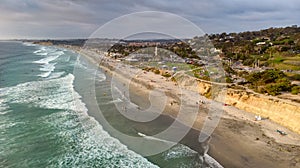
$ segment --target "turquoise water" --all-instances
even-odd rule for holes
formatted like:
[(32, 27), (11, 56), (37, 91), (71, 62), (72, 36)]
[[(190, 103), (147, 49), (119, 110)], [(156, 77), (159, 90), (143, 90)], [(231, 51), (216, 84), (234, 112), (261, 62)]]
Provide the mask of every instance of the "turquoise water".
[[(94, 104), (90, 104), (91, 96), (93, 90), (85, 90), (95, 84), (97, 92), (96, 96), (100, 104), (105, 104), (102, 108), (103, 114), (111, 115), (111, 122), (118, 124), (120, 128), (127, 128), (130, 123), (121, 122), (121, 119), (115, 114), (116, 110), (110, 99), (105, 99), (102, 93), (109, 92), (109, 79), (99, 70), (87, 61), (75, 53), (67, 50), (53, 47), (48, 47), (17, 42), (0, 42), (0, 167), (106, 167), (190, 167), (196, 167), (195, 160), (196, 153), (183, 145), (177, 145), (166, 151), (151, 157), (143, 157), (135, 152), (105, 131), (100, 123), (88, 115), (96, 108)], [(96, 76), (96, 83), (89, 83), (92, 79)], [(128, 129), (124, 129), (129, 134), (133, 133)]]
[(16, 42), (0, 42), (0, 49), (1, 78), (0, 89), (0, 167), (156, 167), (144, 158), (137, 154), (129, 150), (116, 139), (112, 138), (95, 120), (87, 115), (87, 109), (85, 105), (81, 100), (81, 96), (75, 91), (73, 83), (74, 79), (73, 70), (78, 56), (74, 53), (52, 47), (46, 47), (30, 45), (26, 45)]

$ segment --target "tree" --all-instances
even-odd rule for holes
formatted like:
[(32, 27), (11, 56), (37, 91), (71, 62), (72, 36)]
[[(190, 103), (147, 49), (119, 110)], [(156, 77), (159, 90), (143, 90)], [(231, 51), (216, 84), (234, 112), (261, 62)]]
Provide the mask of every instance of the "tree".
[(269, 54), (270, 59), (272, 56), (276, 51), (277, 50), (273, 47), (269, 47), (267, 50), (267, 51)]

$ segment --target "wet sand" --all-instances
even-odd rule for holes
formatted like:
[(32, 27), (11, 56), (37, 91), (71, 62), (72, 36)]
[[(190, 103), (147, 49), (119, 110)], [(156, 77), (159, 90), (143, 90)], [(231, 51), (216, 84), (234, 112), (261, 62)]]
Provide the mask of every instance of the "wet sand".
[[(300, 138), (299, 134), (294, 133), (283, 127), (268, 120), (258, 121), (254, 121), (254, 114), (249, 113), (232, 107), (224, 107), (224, 112), (220, 121), (217, 127), (212, 135), (212, 139), (210, 145), (209, 155), (213, 157), (225, 167), (276, 167), (280, 168), (293, 167), (300, 167)], [(171, 116), (168, 119), (158, 120), (162, 125), (167, 124), (166, 120), (171, 120), (171, 117), (176, 118), (180, 105), (177, 100), (177, 98), (180, 94), (176, 85), (170, 81), (167, 81), (159, 75), (149, 72), (135, 76), (130, 85), (130, 97), (132, 101), (143, 108), (147, 108), (148, 94), (154, 88), (158, 87), (168, 93), (168, 103), (163, 113), (168, 116)], [(192, 139), (198, 136), (200, 131), (207, 116), (208, 112), (206, 105), (200, 105), (198, 115), (193, 127), (193, 131), (186, 137), (191, 140), (188, 142), (198, 146), (198, 141)], [(114, 67), (115, 62), (111, 61), (108, 65), (100, 67), (110, 75), (111, 70), (106, 67)], [(281, 129), (288, 133), (288, 136), (283, 136), (277, 133), (275, 129)], [(97, 63), (98, 60), (93, 60), (94, 55), (86, 54), (86, 57)], [(132, 70), (125, 68), (122, 72), (129, 73)], [(121, 81), (126, 81), (126, 76), (125, 78), (119, 75)], [(185, 120), (189, 120), (188, 116)], [(192, 96), (188, 98), (192, 99)], [(185, 122), (183, 118), (182, 122)], [(152, 130), (148, 128), (151, 132)]]
[[(264, 121), (258, 122), (248, 119), (245, 117), (241, 118), (237, 118), (233, 115), (231, 115), (227, 112), (225, 112), (213, 134), (212, 137), (208, 154), (215, 159), (225, 167), (235, 168), (246, 167), (276, 167), (280, 168), (293, 167), (300, 167), (300, 147), (297, 143), (297, 139), (292, 138), (292, 143), (294, 139), (296, 144), (285, 144), (276, 142), (274, 138), (267, 136), (261, 125)], [(191, 131), (186, 137), (191, 139), (194, 141), (194, 145), (199, 145), (195, 136), (199, 136), (204, 120), (206, 116), (205, 109), (200, 108), (198, 119), (193, 128), (197, 131)], [(132, 91), (132, 101), (138, 104), (143, 104), (143, 102), (147, 101), (147, 94), (145, 94), (145, 88), (141, 87), (139, 88), (133, 86)], [(166, 108), (165, 113), (172, 116), (176, 116), (172, 110), (172, 108)], [(274, 131), (278, 138), (286, 138), (288, 137), (283, 137)], [(254, 116), (246, 112), (243, 112), (247, 115)]]

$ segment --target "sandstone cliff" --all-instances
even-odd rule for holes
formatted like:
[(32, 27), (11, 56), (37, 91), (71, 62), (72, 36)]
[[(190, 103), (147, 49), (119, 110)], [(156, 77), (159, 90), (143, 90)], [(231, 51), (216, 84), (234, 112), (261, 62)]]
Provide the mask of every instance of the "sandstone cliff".
[[(286, 127), (295, 132), (300, 134), (300, 104), (295, 102), (270, 96), (261, 95), (253, 92), (240, 89), (235, 89), (227, 88), (225, 91), (225, 103), (254, 114), (259, 115), (263, 117), (267, 117), (273, 121), (281, 125)], [(211, 90), (220, 86), (220, 84), (210, 82), (196, 79), (187, 75), (182, 75), (182, 74), (175, 77), (178, 84), (182, 87), (198, 92), (202, 95), (209, 97), (211, 97)], [(224, 84), (221, 85), (224, 87)]]

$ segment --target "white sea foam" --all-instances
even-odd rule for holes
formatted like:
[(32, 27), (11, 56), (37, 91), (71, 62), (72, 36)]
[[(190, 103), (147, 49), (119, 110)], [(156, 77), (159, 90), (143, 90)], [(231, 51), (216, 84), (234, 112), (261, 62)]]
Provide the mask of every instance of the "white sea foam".
[(41, 66), (43, 67), (39, 69), (42, 71), (47, 71), (45, 72), (49, 71), (53, 71), (55, 67), (56, 63), (48, 63), (50, 64), (45, 64)]
[(107, 80), (106, 79), (106, 77), (104, 73), (99, 73), (99, 71), (96, 75), (96, 80), (101, 81)]
[(47, 79), (52, 79), (59, 78), (66, 73), (63, 71), (62, 72), (58, 72), (52, 73), (51, 74)]
[[(74, 76), (71, 74), (69, 74), (64, 77), (60, 78), (47, 80), (43, 81), (37, 81), (29, 82), (10, 87), (0, 88), (1, 95), (0, 98), (0, 107), (1, 111), (7, 110), (9, 108), (7, 104), (8, 103), (29, 104), (33, 106), (48, 109), (60, 109), (78, 111), (82, 112), (87, 110), (85, 106), (81, 101), (81, 96), (74, 90), (73, 86)], [(57, 75), (61, 75), (65, 72), (63, 72)]]
[(38, 55), (45, 56), (49, 54), (46, 52), (40, 52), (38, 53), (35, 54)]
[(51, 73), (51, 72), (55, 70), (55, 67), (56, 63), (51, 63), (47, 64), (41, 65), (42, 67), (41, 66), (40, 70), (46, 72), (38, 75), (38, 76), (43, 77), (44, 77), (44, 78), (49, 76)]
[(65, 56), (60, 58), (60, 61), (65, 62), (69, 62), (70, 60), (70, 56), (68, 55)]
[(37, 45), (32, 43), (26, 42), (21, 43), (26, 46), (35, 46)]
[(92, 74), (94, 75), (89, 75), (89, 79), (94, 79), (98, 81), (101, 81), (106, 80), (106, 75), (100, 71), (99, 71), (98, 67), (91, 67), (86, 63), (82, 63), (84, 62), (80, 61), (80, 57), (77, 57), (77, 59), (74, 66), (78, 69), (82, 69), (83, 70), (88, 74)]
[(54, 52), (50, 54), (53, 55), (59, 55), (59, 56), (64, 54), (64, 51), (59, 50), (58, 52), (57, 50)]
[[(51, 153), (47, 158), (47, 166), (52, 167), (142, 167), (157, 167), (141, 156), (130, 150), (116, 139), (110, 136), (95, 119), (88, 116), (86, 106), (81, 100), (81, 96), (75, 91), (73, 83), (75, 77), (71, 74), (63, 74), (66, 72), (53, 72), (45, 79), (38, 81), (33, 81), (20, 84), (10, 87), (0, 88), (0, 105), (3, 109), (0, 114), (5, 116), (9, 109), (8, 104), (22, 105), (25, 111), (26, 107), (43, 108), (29, 112), (43, 114), (32, 117), (33, 122), (37, 122), (42, 127), (42, 131), (50, 127), (52, 131), (38, 132), (38, 127), (31, 127), (36, 124), (27, 123), (24, 125), (30, 127), (29, 132), (21, 132), (25, 134), (40, 133), (35, 137), (29, 137), (29, 143), (25, 142), (20, 144), (36, 145), (31, 143), (41, 138), (47, 147), (42, 152), (46, 152), (48, 146), (51, 151), (57, 148), (51, 148), (50, 143), (48, 145), (47, 140), (53, 140), (58, 143), (53, 145), (67, 145), (60, 148), (60, 151)], [(35, 63), (41, 64), (41, 71), (47, 72), (55, 67), (55, 59), (50, 61), (44, 59), (61, 53), (51, 53), (45, 48), (40, 48), (41, 51), (35, 53), (48, 53), (45, 57), (37, 55), (37, 58), (43, 58), (44, 60)], [(22, 123), (18, 122), (12, 123), (12, 117), (7, 120), (11, 124), (2, 124), (0, 130), (2, 130), (2, 126), (11, 128), (21, 124), (23, 128)], [(30, 161), (37, 162), (33, 160), (27, 160), (17, 159), (18, 165), (30, 167)], [(105, 78), (100, 73), (97, 78)], [(21, 141), (25, 141), (25, 138), (20, 138)], [(42, 160), (39, 160), (42, 162), (37, 164), (43, 165)], [(44, 109), (56, 109), (54, 110), (42, 110)], [(34, 155), (39, 155), (38, 151)], [(23, 113), (24, 116), (28, 114)], [(18, 162), (20, 160), (25, 162)], [(18, 113), (16, 116), (20, 116)]]
[[(76, 138), (76, 143), (74, 147), (75, 151), (70, 152), (59, 158), (53, 158), (54, 165), (60, 165), (57, 167), (76, 167), (79, 165), (85, 165), (85, 167), (98, 167), (101, 163), (102, 167), (158, 167), (151, 163), (141, 156), (130, 150), (118, 140), (110, 136), (95, 119), (88, 116), (83, 113), (78, 114), (78, 122), (75, 122), (69, 119), (67, 113), (62, 118), (60, 114), (55, 114), (55, 113), (45, 119), (44, 121), (60, 129), (63, 127), (65, 131), (69, 128), (73, 128), (73, 130), (69, 132), (60, 132), (60, 137), (66, 141), (71, 141), (67, 144), (73, 144), (74, 135), (78, 135)], [(59, 122), (53, 122), (53, 120), (62, 120)], [(82, 132), (82, 126), (85, 129)]]
[(25, 124), (25, 122), (9, 122), (11, 123), (2, 124), (0, 127), (2, 129), (7, 129), (15, 126), (19, 126)]
[(40, 46), (39, 49), (33, 52), (34, 54), (42, 52), (46, 50), (46, 47), (44, 46)]
[(213, 158), (207, 154), (205, 154), (204, 158), (205, 156), (205, 161), (209, 164), (211, 168), (222, 168), (224, 167)]
[(71, 73), (66, 76), (61, 78), (48, 80), (44, 81), (37, 81), (20, 84), (14, 87), (2, 88), (0, 90), (3, 94), (4, 98), (2, 103), (8, 102), (13, 103), (30, 104), (37, 107), (48, 109), (61, 109), (77, 111), (87, 111), (86, 107), (80, 100), (81, 96), (76, 92), (74, 91), (73, 87), (73, 83), (74, 77)]
[[(148, 136), (144, 134), (139, 132), (138, 135), (145, 138), (146, 139), (150, 139), (159, 142), (167, 143), (174, 147), (171, 148), (167, 151), (163, 153), (163, 156), (165, 160), (179, 159), (180, 158), (191, 157), (197, 155), (197, 152), (184, 145), (180, 144), (176, 144), (173, 142), (168, 141), (156, 138), (157, 137)], [(207, 154), (204, 155), (205, 160), (210, 166), (212, 168), (223, 168), (216, 160)], [(180, 167), (190, 167), (195, 165), (183, 165)]]
[(4, 115), (4, 113), (9, 107), (9, 106), (5, 104), (1, 105), (3, 104), (0, 104), (0, 112), (3, 112)]
[(51, 71), (47, 71), (49, 72), (42, 73), (37, 76), (39, 76), (44, 78), (48, 77), (51, 73)]
[(47, 64), (52, 61), (56, 60), (60, 55), (55, 55), (47, 57), (46, 57), (36, 61), (34, 61), (34, 63), (43, 64)]
[(0, 108), (0, 115), (4, 115), (12, 111), (9, 110), (7, 111), (2, 111)]
[(39, 53), (43, 51), (44, 50), (40, 49), (33, 52), (35, 54)]
[(40, 49), (34, 52), (37, 55), (41, 55), (48, 56), (34, 62), (32, 63), (42, 64), (40, 70), (44, 72), (38, 75), (39, 76), (45, 78), (49, 76), (55, 69), (55, 64), (57, 63), (49, 63), (55, 61), (57, 58), (64, 54), (64, 52), (62, 51), (58, 51), (57, 49), (41, 47)]
[(7, 112), (5, 111), (9, 109), (9, 106), (5, 103), (4, 99), (1, 99), (0, 97), (0, 110), (1, 114), (5, 114)]
[[(81, 100), (81, 96), (75, 91), (73, 85), (74, 77), (71, 73), (62, 78), (29, 82), (6, 88), (0, 88), (1, 96), (1, 104), (13, 103), (18, 104), (24, 104), (45, 109), (58, 109), (60, 112), (50, 114), (37, 119), (42, 122), (55, 128), (57, 131), (58, 140), (62, 140), (67, 144), (74, 145), (71, 152), (66, 152), (65, 154), (56, 156), (52, 158), (54, 160), (50, 163), (55, 167), (73, 167), (80, 166), (93, 167), (101, 163), (106, 167), (157, 167), (141, 156), (130, 150), (116, 139), (110, 136), (95, 119), (87, 115), (87, 109), (85, 105)], [(15, 125), (9, 125), (9, 127), (13, 127)]]
[(164, 154), (164, 159), (166, 160), (170, 160), (170, 159), (186, 157), (195, 155), (196, 153), (196, 152), (186, 146), (179, 144), (175, 146), (168, 151)]

